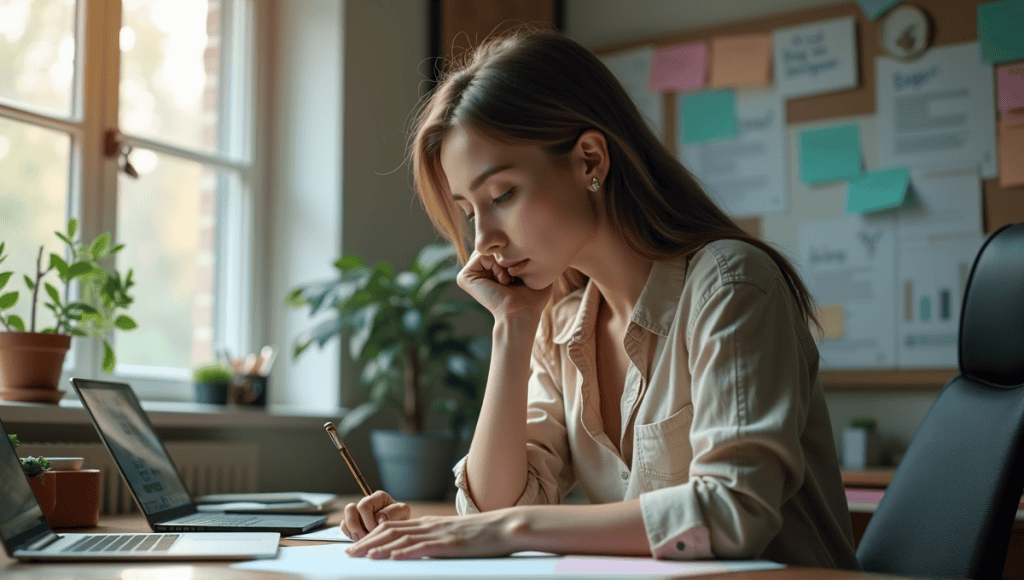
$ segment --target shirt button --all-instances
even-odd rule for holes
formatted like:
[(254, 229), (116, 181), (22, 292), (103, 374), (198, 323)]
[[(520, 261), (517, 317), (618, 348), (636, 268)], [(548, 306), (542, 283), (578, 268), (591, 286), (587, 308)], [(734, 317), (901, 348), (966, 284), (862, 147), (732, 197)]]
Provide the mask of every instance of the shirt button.
[(676, 545), (677, 550), (681, 551), (685, 551), (686, 546), (685, 542), (679, 541)]
[(628, 472), (624, 471), (621, 474), (621, 476), (623, 480), (627, 480), (629, 476)]

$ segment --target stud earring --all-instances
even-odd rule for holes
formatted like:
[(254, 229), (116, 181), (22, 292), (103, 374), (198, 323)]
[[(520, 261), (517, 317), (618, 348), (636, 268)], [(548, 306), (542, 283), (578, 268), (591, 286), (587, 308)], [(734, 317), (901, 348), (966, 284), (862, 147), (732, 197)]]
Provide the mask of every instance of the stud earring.
[(590, 187), (591, 191), (595, 192), (599, 190), (600, 188), (600, 183), (596, 177), (594, 177), (591, 182)]

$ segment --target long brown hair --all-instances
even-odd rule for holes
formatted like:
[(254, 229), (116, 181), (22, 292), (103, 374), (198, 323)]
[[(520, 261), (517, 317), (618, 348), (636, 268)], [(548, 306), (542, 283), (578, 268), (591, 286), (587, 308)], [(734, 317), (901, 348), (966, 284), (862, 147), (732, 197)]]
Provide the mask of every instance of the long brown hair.
[[(448, 183), (440, 163), (441, 142), (455, 125), (470, 127), (500, 142), (538, 145), (556, 158), (569, 154), (582, 132), (593, 128), (602, 132), (606, 139), (611, 166), (605, 181), (606, 206), (612, 227), (634, 252), (650, 260), (661, 261), (688, 255), (709, 242), (724, 239), (741, 239), (766, 251), (782, 271), (805, 321), (817, 324), (812, 297), (789, 261), (771, 245), (745, 232), (713, 202), (689, 171), (671, 154), (651, 130), (621, 84), (594, 54), (570, 39), (553, 32), (531, 30), (492, 38), (443, 73), (440, 82), (420, 104), (410, 149), (416, 189), (434, 226), (456, 247), (462, 264), (468, 261), (466, 225), (460, 209), (451, 198)], [(571, 268), (557, 282), (543, 320), (543, 333), (549, 346), (553, 335), (551, 307), (568, 294), (586, 285), (587, 276)]]

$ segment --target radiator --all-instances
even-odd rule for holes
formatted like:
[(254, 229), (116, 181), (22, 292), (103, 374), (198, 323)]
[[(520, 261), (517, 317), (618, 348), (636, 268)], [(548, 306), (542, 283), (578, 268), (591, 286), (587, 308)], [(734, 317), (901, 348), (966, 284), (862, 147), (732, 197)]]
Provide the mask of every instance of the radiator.
[[(182, 476), (183, 481), (192, 496), (214, 493), (241, 493), (257, 491), (258, 463), (258, 449), (255, 443), (215, 442), (166, 442), (165, 446)], [(101, 469), (101, 485), (100, 512), (105, 515), (130, 513), (138, 510), (129, 488), (105, 446), (101, 443), (44, 443), (28, 444), (24, 443), (17, 448), (18, 456), (84, 457), (83, 469)]]

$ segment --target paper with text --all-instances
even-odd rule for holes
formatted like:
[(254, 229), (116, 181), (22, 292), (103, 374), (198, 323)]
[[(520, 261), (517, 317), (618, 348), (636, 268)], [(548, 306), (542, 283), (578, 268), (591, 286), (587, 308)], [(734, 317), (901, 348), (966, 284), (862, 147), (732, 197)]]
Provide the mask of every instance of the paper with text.
[(961, 167), (965, 160), (978, 163), (983, 177), (994, 178), (998, 173), (995, 136), (994, 88), (992, 66), (980, 62), (978, 42), (934, 47), (918, 60), (906, 62), (880, 56), (876, 61), (877, 121), (878, 155), (889, 164), (915, 167), (939, 162)]
[(774, 78), (776, 88), (784, 98), (794, 98), (851, 89), (858, 85), (858, 65), (855, 21), (853, 16), (773, 30)]
[(738, 90), (735, 97), (737, 133), (736, 139), (700, 144), (688, 144), (681, 138), (676, 149), (681, 152), (682, 162), (702, 183), (725, 211), (733, 217), (745, 217), (785, 212), (788, 208), (788, 195), (784, 134), (785, 128), (783, 102), (773, 90), (767, 89)]

